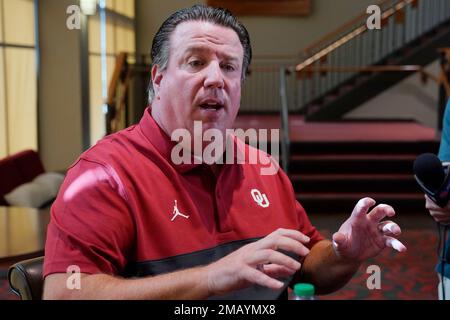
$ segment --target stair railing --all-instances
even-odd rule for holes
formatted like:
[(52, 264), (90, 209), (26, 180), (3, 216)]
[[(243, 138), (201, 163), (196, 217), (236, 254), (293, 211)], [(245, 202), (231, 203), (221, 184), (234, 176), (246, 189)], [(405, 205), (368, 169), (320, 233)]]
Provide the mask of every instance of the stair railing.
[(288, 69), (284, 67), (280, 67), (279, 73), (280, 77), (280, 95), (281, 103), (280, 114), (282, 135), (281, 136), (281, 150), (282, 166), (285, 173), (288, 174), (289, 169), (290, 155), (290, 145), (289, 110), (287, 94), (287, 83), (286, 74), (290, 73)]
[[(436, 27), (450, 20), (450, 0), (383, 0), (378, 5), (381, 10), (381, 30), (370, 30), (367, 25), (369, 15), (365, 12), (357, 17), (303, 50), (302, 54), (304, 58), (295, 68), (302, 81), (296, 86), (301, 93), (297, 94), (299, 98), (294, 109), (306, 113), (311, 113), (306, 109), (312, 102), (356, 75), (363, 68), (376, 65), (388, 65), (393, 62), (383, 60), (389, 55)], [(332, 70), (340, 70), (340, 72), (326, 72), (327, 69)]]
[(427, 71), (423, 66), (419, 65), (385, 65), (363, 66), (327, 66), (324, 65), (320, 66), (308, 67), (298, 72), (297, 73), (299, 78), (307, 77), (313, 73), (320, 73), (322, 74), (332, 72), (340, 73), (343, 72), (366, 73), (374, 73), (397, 72), (403, 72), (420, 73), (423, 81), (430, 79), (434, 80), (438, 84), (444, 85), (448, 97), (450, 97), (450, 86), (445, 76), (445, 70), (442, 70), (441, 74), (437, 76)]
[(107, 110), (105, 118), (106, 122), (106, 134), (110, 134), (119, 131), (127, 126), (127, 100), (130, 87), (129, 85), (131, 77), (131, 69), (127, 61), (128, 57), (127, 53), (121, 52), (117, 57), (113, 74), (109, 84), (106, 104), (107, 106)]
[(441, 55), (442, 54), (440, 68), (441, 66), (441, 73), (438, 80), (442, 85), (447, 99), (450, 98), (450, 48), (442, 48), (438, 50)]

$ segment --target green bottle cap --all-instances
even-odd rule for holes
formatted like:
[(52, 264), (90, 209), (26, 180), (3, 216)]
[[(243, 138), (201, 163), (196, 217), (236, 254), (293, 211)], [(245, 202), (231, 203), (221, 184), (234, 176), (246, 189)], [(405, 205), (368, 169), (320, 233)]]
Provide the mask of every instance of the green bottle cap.
[(294, 294), (297, 296), (304, 296), (309, 297), (314, 296), (315, 292), (315, 290), (314, 285), (307, 283), (298, 283), (294, 285)]

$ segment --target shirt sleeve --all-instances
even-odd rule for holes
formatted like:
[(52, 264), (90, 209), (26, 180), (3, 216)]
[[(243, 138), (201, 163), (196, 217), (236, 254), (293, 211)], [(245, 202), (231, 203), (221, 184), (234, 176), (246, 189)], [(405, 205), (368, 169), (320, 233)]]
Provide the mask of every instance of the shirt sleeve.
[(450, 99), (446, 105), (446, 109), (444, 114), (443, 123), (443, 128), (441, 140), (439, 153), (439, 157), (442, 162), (449, 162), (450, 160)]
[(135, 228), (121, 183), (111, 168), (95, 162), (84, 159), (80, 159), (69, 171), (54, 204), (51, 209), (51, 219), (48, 227), (44, 263), (44, 277), (53, 273), (66, 273), (69, 266), (77, 266), (81, 273), (93, 274), (100, 273), (115, 275), (123, 272), (129, 258)]

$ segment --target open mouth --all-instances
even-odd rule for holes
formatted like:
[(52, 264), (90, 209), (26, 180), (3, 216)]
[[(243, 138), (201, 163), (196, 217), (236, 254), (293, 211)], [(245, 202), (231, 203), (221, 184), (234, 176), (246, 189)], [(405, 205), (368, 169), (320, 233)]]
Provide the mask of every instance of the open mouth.
[(203, 104), (199, 104), (200, 108), (207, 110), (219, 110), (223, 108), (225, 106), (219, 103), (205, 103)]

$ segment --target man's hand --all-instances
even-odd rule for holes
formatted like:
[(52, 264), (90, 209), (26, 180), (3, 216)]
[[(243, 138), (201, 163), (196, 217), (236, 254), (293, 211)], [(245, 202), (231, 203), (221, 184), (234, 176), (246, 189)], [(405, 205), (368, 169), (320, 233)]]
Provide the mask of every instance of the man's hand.
[(301, 263), (286, 255), (277, 251), (279, 249), (295, 253), (301, 257), (305, 256), (309, 253), (309, 249), (303, 245), (308, 243), (310, 239), (299, 231), (284, 229), (279, 229), (259, 241), (246, 245), (223, 258), (205, 267), (209, 290), (211, 295), (219, 295), (256, 284), (276, 290), (280, 289), (285, 285), (281, 281), (274, 279), (280, 277), (286, 277), (295, 273), (300, 269)]
[(352, 260), (355, 262), (361, 262), (377, 255), (386, 247), (390, 247), (400, 252), (406, 251), (406, 247), (394, 237), (400, 235), (401, 231), (400, 227), (395, 223), (391, 221), (380, 221), (386, 217), (392, 217), (396, 214), (394, 210), (390, 205), (380, 204), (374, 208), (368, 213), (369, 208), (377, 203), (371, 198), (363, 198), (356, 205), (350, 217), (340, 228), (338, 232), (333, 235), (333, 246), (338, 256), (344, 259)]
[(426, 204), (426, 209), (428, 209), (430, 213), (430, 214), (436, 222), (446, 224), (450, 223), (450, 202), (448, 203), (446, 207), (442, 208), (438, 206), (426, 195), (425, 194)]
[(308, 237), (297, 231), (293, 230), (280, 229), (258, 241), (244, 246), (210, 265), (176, 271), (169, 273), (136, 279), (128, 279), (102, 274), (81, 274), (81, 290), (68, 290), (66, 284), (69, 275), (64, 273), (48, 275), (45, 280), (44, 299), (159, 299), (204, 299), (214, 295), (219, 295), (256, 284), (274, 289), (279, 289), (283, 287), (283, 283), (274, 278), (286, 277), (295, 273), (302, 266), (299, 262), (284, 254), (277, 251), (279, 249), (288, 251), (303, 257), (309, 254), (309, 249), (303, 245), (309, 242)]

